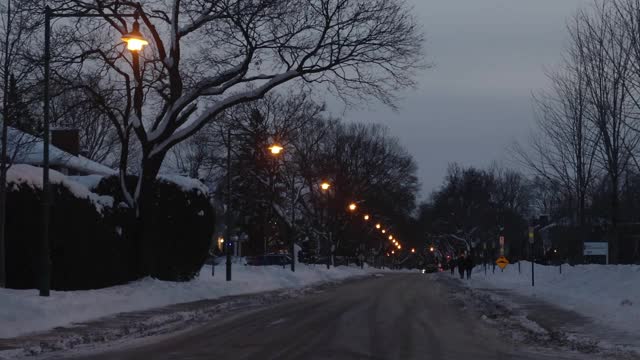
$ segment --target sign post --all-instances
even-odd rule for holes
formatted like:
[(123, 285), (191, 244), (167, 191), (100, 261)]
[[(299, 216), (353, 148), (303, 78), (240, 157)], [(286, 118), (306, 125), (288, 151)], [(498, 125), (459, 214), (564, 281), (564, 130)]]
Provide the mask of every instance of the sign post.
[(535, 285), (534, 264), (534, 250), (533, 246), (535, 239), (534, 229), (531, 225), (529, 228), (529, 240), (531, 252), (531, 263), (532, 287), (536, 286)]
[(507, 258), (503, 256), (500, 256), (496, 261), (496, 263), (500, 268), (502, 271), (509, 263), (509, 262)]
[(483, 242), (483, 261), (485, 277), (486, 277), (487, 273), (487, 256), (488, 258), (487, 250), (487, 246), (486, 242), (487, 241)]
[(608, 252), (608, 242), (584, 242), (584, 250), (583, 254), (585, 257), (590, 256), (605, 256), (605, 263), (607, 264), (609, 263)]

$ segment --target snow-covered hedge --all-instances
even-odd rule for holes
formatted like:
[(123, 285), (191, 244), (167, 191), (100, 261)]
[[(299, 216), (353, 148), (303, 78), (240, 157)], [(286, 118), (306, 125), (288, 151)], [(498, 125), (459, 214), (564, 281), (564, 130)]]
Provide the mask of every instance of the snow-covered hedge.
[[(172, 281), (184, 281), (191, 280), (199, 271), (203, 265), (207, 255), (214, 229), (214, 211), (209, 199), (207, 189), (198, 181), (190, 181), (180, 177), (171, 177), (161, 176), (157, 181), (152, 190), (154, 192), (153, 203), (150, 208), (151, 212), (144, 215), (151, 218), (150, 223), (155, 225), (144, 230), (148, 233), (143, 236), (150, 236), (153, 240), (154, 245), (153, 249), (154, 267), (153, 273), (149, 274), (155, 278)], [(113, 176), (102, 179), (95, 189), (98, 194), (112, 196), (119, 202), (124, 201), (121, 194), (118, 177)], [(136, 181), (135, 177), (130, 177), (127, 182), (133, 191)]]
[[(140, 256), (134, 214), (119, 197), (119, 188), (107, 185), (115, 181), (114, 177), (101, 179), (93, 178), (91, 183), (80, 178), (67, 177), (55, 171), (51, 171), (53, 200), (51, 212), (50, 239), (52, 270), (52, 288), (59, 290), (95, 289), (124, 283), (140, 278)], [(152, 235), (157, 239), (156, 258), (158, 270), (154, 276), (164, 279), (181, 281), (191, 279), (201, 267), (204, 262), (213, 228), (213, 212), (206, 193), (200, 188), (184, 191), (184, 184), (175, 184), (163, 179), (158, 184), (153, 219), (156, 226)], [(42, 173), (40, 168), (24, 165), (14, 165), (8, 171), (7, 218), (7, 256), (8, 286), (14, 288), (34, 288), (37, 284), (39, 245), (41, 238), (42, 209), (41, 204)], [(87, 185), (97, 184), (95, 189), (90, 189)]]

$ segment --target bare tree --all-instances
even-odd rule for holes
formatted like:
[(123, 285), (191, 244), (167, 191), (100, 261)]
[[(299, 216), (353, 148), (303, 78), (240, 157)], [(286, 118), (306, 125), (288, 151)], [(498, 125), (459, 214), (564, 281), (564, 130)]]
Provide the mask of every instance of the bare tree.
[[(111, 82), (117, 82), (125, 107), (117, 109), (111, 108), (108, 114), (125, 144), (129, 130), (133, 132), (140, 146), (141, 160), (136, 188), (131, 192), (123, 186), (127, 202), (136, 207), (141, 220), (150, 186), (159, 171), (167, 153), (172, 147), (192, 136), (223, 112), (239, 104), (257, 100), (274, 88), (296, 79), (309, 83), (326, 84), (341, 96), (373, 97), (392, 105), (394, 90), (413, 84), (412, 74), (422, 63), (422, 36), (408, 7), (400, 0), (374, 0), (365, 2), (354, 0), (272, 0), (252, 1), (230, 0), (205, 2), (193, 0), (153, 1), (101, 1), (60, 0), (51, 2), (57, 9), (102, 14), (137, 12), (142, 23), (142, 30), (153, 45), (128, 60), (121, 46), (113, 46), (107, 36), (125, 35), (131, 28), (124, 17), (106, 17), (100, 21), (83, 19), (69, 27), (61, 29), (68, 42), (56, 44), (58, 51), (53, 55), (62, 62), (52, 67), (53, 74), (74, 83), (82, 82), (77, 73), (87, 72)], [(154, 266), (143, 250), (143, 266), (148, 273)], [(148, 251), (151, 247), (152, 239), (147, 239), (144, 246)], [(125, 176), (125, 166), (121, 165), (121, 177)], [(79, 63), (75, 69), (68, 64)]]
[(533, 135), (528, 149), (516, 145), (516, 153), (521, 161), (537, 176), (556, 187), (564, 190), (566, 200), (570, 198), (574, 209), (574, 219), (581, 228), (586, 224), (586, 201), (594, 179), (597, 175), (596, 158), (600, 140), (600, 132), (587, 117), (589, 102), (586, 85), (585, 73), (581, 58), (574, 48), (570, 48), (563, 66), (561, 70), (549, 72), (548, 77), (551, 83), (551, 89), (534, 97), (534, 102), (537, 110), (536, 125), (539, 132)]
[(632, 111), (632, 98), (629, 94), (629, 88), (631, 84), (632, 70), (631, 34), (619, 25), (616, 8), (608, 2), (598, 2), (592, 12), (582, 11), (576, 16), (571, 32), (571, 38), (584, 70), (584, 78), (589, 104), (589, 109), (586, 114), (589, 121), (597, 128), (600, 139), (599, 160), (608, 177), (610, 184), (611, 221), (612, 225), (611, 260), (617, 261), (619, 243), (617, 239), (616, 230), (619, 218), (619, 202), (622, 176), (630, 163), (632, 151), (637, 146), (639, 139), (638, 133), (628, 126)]

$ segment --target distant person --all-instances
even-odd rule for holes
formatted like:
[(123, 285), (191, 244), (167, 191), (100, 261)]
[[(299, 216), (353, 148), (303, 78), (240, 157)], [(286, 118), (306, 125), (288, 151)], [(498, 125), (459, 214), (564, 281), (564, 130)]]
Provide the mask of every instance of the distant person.
[(456, 262), (454, 258), (453, 257), (449, 259), (449, 261), (448, 265), (450, 269), (452, 277), (455, 273)]
[(469, 280), (471, 276), (472, 271), (474, 267), (474, 262), (472, 257), (470, 254), (466, 256), (465, 261), (464, 268), (465, 268), (467, 280)]
[(457, 261), (457, 263), (459, 274), (461, 279), (464, 279), (465, 269), (465, 255), (463, 254), (461, 254)]

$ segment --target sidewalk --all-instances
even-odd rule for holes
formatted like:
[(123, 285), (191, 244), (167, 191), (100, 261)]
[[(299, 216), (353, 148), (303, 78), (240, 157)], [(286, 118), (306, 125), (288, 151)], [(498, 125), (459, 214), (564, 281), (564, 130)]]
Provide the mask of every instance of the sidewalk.
[(574, 311), (566, 310), (536, 298), (517, 294), (509, 290), (489, 289), (478, 289), (476, 290), (493, 292), (510, 303), (512, 309), (525, 315), (529, 320), (533, 321), (549, 332), (556, 331), (560, 331), (569, 335), (579, 337), (587, 337), (598, 341), (604, 346), (612, 346), (630, 348), (640, 352), (640, 336), (636, 333), (634, 334), (613, 328), (603, 324), (598, 324), (593, 320)]
[(289, 299), (311, 293), (322, 291), (327, 288), (348, 281), (357, 281), (357, 279), (350, 279), (340, 282), (324, 283), (319, 285), (295, 289), (285, 289), (256, 294), (232, 296), (209, 300), (204, 300), (167, 306), (150, 310), (120, 313), (91, 321), (73, 324), (69, 326), (55, 328), (51, 330), (29, 334), (13, 338), (0, 339), (0, 359), (15, 359), (40, 355), (53, 352), (81, 348), (89, 349), (100, 344), (164, 334), (178, 331), (199, 325), (214, 320), (216, 316), (234, 311), (246, 311), (254, 308), (276, 304)]
[(574, 311), (565, 309), (533, 296), (519, 294), (512, 290), (480, 287), (469, 287), (467, 280), (461, 281), (457, 278), (442, 276), (440, 280), (446, 282), (456, 290), (457, 294), (455, 298), (463, 302), (474, 310), (480, 312), (486, 321), (495, 323), (507, 333), (510, 337), (543, 347), (557, 347), (566, 348), (586, 354), (598, 353), (610, 358), (621, 359), (640, 359), (640, 337), (632, 333), (614, 329), (604, 324), (600, 324), (589, 318)]

